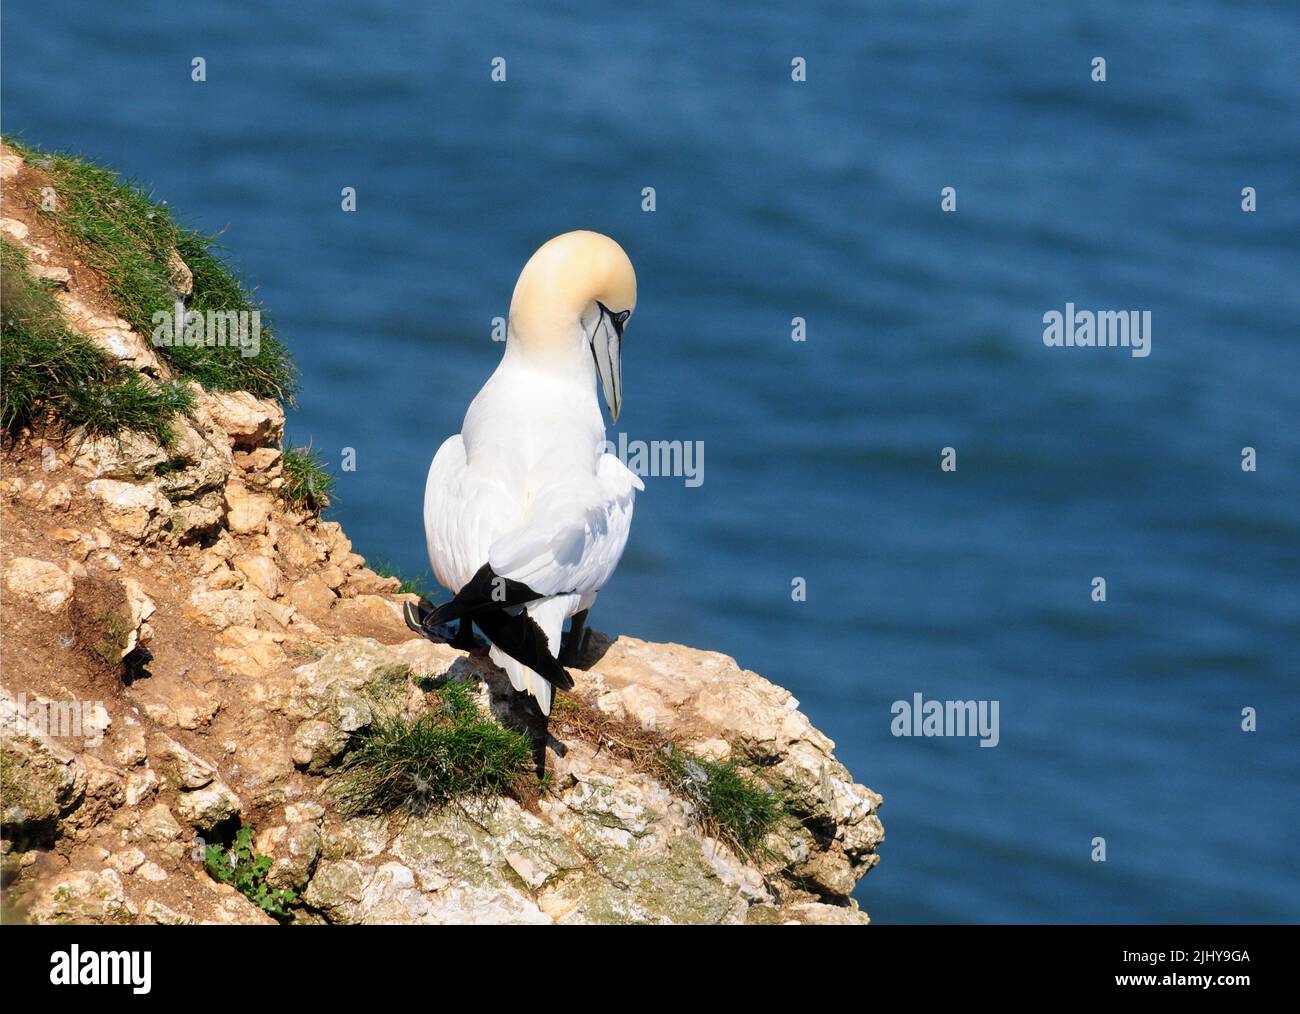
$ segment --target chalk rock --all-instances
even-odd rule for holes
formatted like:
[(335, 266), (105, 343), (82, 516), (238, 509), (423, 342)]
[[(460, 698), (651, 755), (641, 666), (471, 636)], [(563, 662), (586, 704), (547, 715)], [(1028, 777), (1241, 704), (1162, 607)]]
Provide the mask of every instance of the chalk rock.
[(30, 601), (40, 612), (56, 613), (73, 594), (73, 578), (54, 563), (25, 557), (16, 557), (5, 566), (4, 576), (6, 588), (18, 598)]
[(106, 522), (111, 529), (136, 540), (146, 540), (158, 532), (172, 511), (171, 503), (151, 484), (138, 484), (110, 479), (95, 479), (88, 486), (88, 491), (99, 500)]

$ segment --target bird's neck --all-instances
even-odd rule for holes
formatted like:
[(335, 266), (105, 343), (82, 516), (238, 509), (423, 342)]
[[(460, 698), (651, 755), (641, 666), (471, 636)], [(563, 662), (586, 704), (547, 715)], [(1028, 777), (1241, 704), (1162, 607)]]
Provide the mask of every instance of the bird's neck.
[(524, 339), (513, 331), (508, 335), (501, 367), (522, 372), (527, 371), (556, 383), (566, 382), (592, 389), (596, 378), (595, 366), (589, 343), (579, 325), (574, 325), (575, 334), (567, 341), (556, 341), (540, 344)]

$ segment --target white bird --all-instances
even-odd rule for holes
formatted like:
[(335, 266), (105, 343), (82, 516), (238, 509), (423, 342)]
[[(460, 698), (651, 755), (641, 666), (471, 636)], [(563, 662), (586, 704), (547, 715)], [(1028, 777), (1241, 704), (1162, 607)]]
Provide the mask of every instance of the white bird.
[[(492, 641), (491, 658), (506, 671), (515, 690), (531, 692), (544, 715), (550, 713), (554, 685), (567, 689), (574, 683), (560, 662), (577, 663), (585, 646), (587, 613), (622, 557), (630, 528), (635, 493), (645, 485), (617, 457), (605, 451), (605, 427), (594, 389), (598, 378), (613, 423), (621, 409), (621, 343), (625, 325), (636, 305), (636, 278), (629, 259), (618, 243), (596, 232), (575, 231), (554, 238), (537, 250), (522, 270), (513, 293), (503, 360), (469, 406), (460, 433), (444, 441), (429, 468), (424, 501), (425, 534), (434, 575), (456, 597), (447, 605), (407, 610), (408, 624), (439, 640), (438, 628), (455, 619), (461, 623), (453, 645), (473, 646), (473, 623)], [(567, 618), (574, 619), (562, 646), (560, 633)]]

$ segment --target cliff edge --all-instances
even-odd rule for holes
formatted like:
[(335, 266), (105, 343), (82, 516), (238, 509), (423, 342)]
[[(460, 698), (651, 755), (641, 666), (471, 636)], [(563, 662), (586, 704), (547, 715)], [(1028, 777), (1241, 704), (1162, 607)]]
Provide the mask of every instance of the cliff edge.
[[(165, 426), (108, 430), (99, 417), (39, 396), (21, 414), (6, 404), (0, 503), (2, 876), (5, 920), (45, 923), (616, 923), (866, 923), (850, 892), (878, 857), (880, 796), (854, 781), (789, 693), (719, 653), (595, 635), (574, 686), (542, 728), (483, 651), (466, 652), (415, 637), (401, 620), (402, 582), (371, 570), (337, 523), (325, 521), (283, 446), (284, 412), (265, 374), (249, 374), (251, 391), (212, 381), (205, 365), (161, 353), (139, 324), (149, 304), (96, 257), (95, 236), (69, 229), (71, 169), (9, 144), (0, 151), (6, 272), (5, 355), (32, 368), (32, 354), (15, 337), (14, 287), (33, 283), (54, 302), (69, 335), (94, 347), (96, 368), (141, 396), (171, 398)], [(216, 283), (181, 239), (164, 249), (168, 301), (193, 308)]]

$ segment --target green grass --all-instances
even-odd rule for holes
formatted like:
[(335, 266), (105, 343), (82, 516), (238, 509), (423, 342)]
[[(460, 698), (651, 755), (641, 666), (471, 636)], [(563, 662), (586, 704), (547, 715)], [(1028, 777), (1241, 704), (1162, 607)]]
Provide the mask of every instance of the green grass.
[[(104, 275), (118, 313), (143, 335), (152, 336), (157, 329), (155, 313), (174, 314), (176, 296), (169, 259), (174, 249), (193, 275), (193, 289), (185, 304), (188, 311), (254, 312), (262, 309), (221, 255), (215, 239), (176, 223), (168, 207), (153, 202), (150, 194), (110, 170), (67, 154), (46, 154), (7, 137), (5, 141), (48, 176), (57, 196), (55, 210), (42, 211), (78, 243), (87, 263)], [(155, 346), (157, 352), (180, 378), (197, 381), (208, 390), (228, 391), (245, 390), (259, 397), (291, 399), (297, 378), (290, 357), (263, 312), (258, 355), (244, 356), (236, 344)]]
[(156, 384), (131, 369), (110, 359), (87, 338), (68, 329), (52, 292), (27, 273), (24, 251), (7, 241), (0, 239), (0, 427), (11, 434), (26, 426), (39, 430), (52, 415), (70, 428), (83, 427), (92, 434), (115, 434), (125, 429), (147, 432), (166, 445), (173, 441), (172, 415), (192, 409), (192, 395), (182, 384)]
[(690, 802), (695, 821), (705, 833), (723, 840), (743, 856), (753, 856), (765, 854), (764, 839), (791, 816), (781, 795), (748, 775), (734, 761), (713, 761), (698, 757), (667, 737), (605, 713), (567, 694), (556, 697), (552, 711), (552, 727), (580, 738), (629, 761), (635, 769), (661, 780), (675, 795)]
[(308, 446), (286, 449), (283, 455), (283, 470), (284, 484), (280, 491), (283, 499), (292, 507), (318, 513), (329, 506), (336, 478), (326, 470), (324, 461)]
[(680, 749), (673, 749), (662, 762), (663, 773), (672, 791), (694, 803), (697, 820), (708, 830), (727, 841), (742, 854), (751, 855), (761, 850), (766, 836), (774, 830), (785, 814), (778, 794), (761, 786), (745, 775), (733, 761), (715, 762), (696, 757)]
[(454, 802), (459, 805), (489, 804), (504, 794), (524, 798), (536, 790), (532, 742), (525, 734), (504, 728), (478, 712), (470, 687), (451, 681), (432, 694), (432, 709), (415, 719), (408, 719), (393, 711), (379, 711), (357, 748), (349, 754), (331, 790), (345, 816), (399, 812), (421, 815)]
[(272, 857), (255, 854), (251, 827), (241, 826), (229, 847), (221, 844), (206, 845), (204, 856), (205, 870), (217, 881), (232, 885), (260, 908), (278, 919), (286, 919), (291, 915), (286, 907), (297, 900), (296, 892), (290, 889), (274, 889), (265, 880), (273, 864)]
[(403, 594), (414, 594), (431, 601), (439, 592), (428, 570), (421, 576), (414, 578), (408, 576), (400, 571), (396, 566), (385, 560), (373, 560), (368, 562), (370, 567), (379, 577), (396, 578), (400, 583), (399, 592)]

